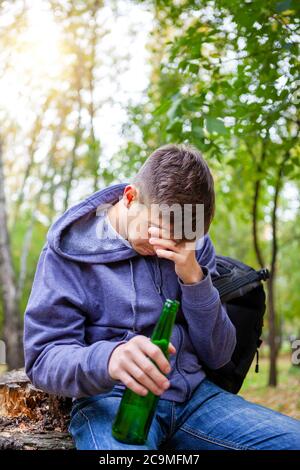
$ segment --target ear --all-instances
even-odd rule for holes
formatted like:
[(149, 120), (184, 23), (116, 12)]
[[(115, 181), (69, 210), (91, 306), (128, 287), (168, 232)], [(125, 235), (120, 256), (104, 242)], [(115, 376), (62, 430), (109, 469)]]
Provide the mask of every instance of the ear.
[(136, 186), (132, 184), (133, 185), (128, 185), (124, 188), (123, 197), (123, 201), (126, 208), (129, 208), (133, 202), (138, 200), (138, 190)]

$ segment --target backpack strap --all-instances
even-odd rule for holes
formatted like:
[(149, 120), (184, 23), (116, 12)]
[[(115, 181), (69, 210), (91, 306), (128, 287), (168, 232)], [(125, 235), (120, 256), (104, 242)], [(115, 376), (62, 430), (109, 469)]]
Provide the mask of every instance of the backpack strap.
[[(228, 300), (235, 297), (239, 297), (258, 285), (260, 281), (265, 280), (269, 278), (269, 271), (265, 268), (257, 271), (252, 270), (245, 274), (241, 277), (237, 276), (221, 276), (213, 281), (215, 287), (218, 289), (221, 299), (225, 301), (224, 299)], [(249, 288), (240, 290), (246, 286), (249, 286)]]
[(224, 256), (216, 256), (217, 268), (219, 275), (213, 278), (213, 284), (218, 290), (222, 302), (227, 302), (235, 298), (240, 297), (260, 285), (260, 282), (269, 278), (269, 272), (267, 268), (256, 270), (246, 265), (240, 261)]

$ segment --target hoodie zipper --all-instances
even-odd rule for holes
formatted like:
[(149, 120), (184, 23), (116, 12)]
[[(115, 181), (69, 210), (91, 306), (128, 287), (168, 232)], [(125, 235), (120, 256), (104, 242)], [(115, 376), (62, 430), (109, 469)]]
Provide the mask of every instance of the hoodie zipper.
[[(157, 278), (158, 277), (158, 282), (155, 280), (156, 285), (158, 294), (161, 296), (162, 296), (162, 290), (161, 286), (162, 280), (160, 268), (159, 261), (157, 257), (155, 257), (155, 261), (156, 267), (155, 266), (156, 273), (155, 277)], [(158, 276), (157, 275), (158, 273)]]
[(163, 304), (166, 299), (162, 291), (161, 282), (161, 275), (159, 276), (160, 278), (159, 282), (158, 279), (157, 273), (159, 269), (160, 269), (158, 263), (158, 259), (155, 258), (154, 260), (150, 259), (147, 261), (145, 260), (146, 265), (153, 283), (157, 292), (162, 299)]
[[(187, 391), (187, 395), (189, 399), (190, 398), (191, 390), (190, 386), (187, 380), (184, 375), (181, 371), (179, 367), (178, 360), (179, 354), (182, 346), (183, 340), (183, 335), (180, 324), (175, 324), (178, 326), (180, 339), (179, 337), (179, 346), (176, 355), (175, 363), (175, 367), (179, 374), (182, 378), (185, 383)], [(159, 264), (159, 262), (157, 258), (155, 258), (155, 262), (156, 266), (152, 265), (153, 269), (154, 277), (154, 283), (157, 291), (160, 296), (164, 302), (166, 298), (163, 293), (161, 287), (161, 283), (157, 282), (156, 278), (155, 269), (158, 270), (160, 269)], [(161, 274), (160, 276), (160, 281), (161, 279)], [(148, 264), (147, 267), (149, 269)], [(149, 260), (151, 263), (152, 261)]]
[[(179, 367), (179, 354), (182, 347), (183, 339), (183, 333), (180, 324), (176, 324), (178, 325), (180, 338), (179, 339), (179, 345), (178, 350), (176, 356), (175, 367), (185, 383), (187, 391), (187, 396), (189, 399), (191, 391), (190, 386), (187, 380), (182, 372)], [(165, 296), (163, 295), (161, 286), (162, 280), (159, 262), (158, 258), (155, 258), (157, 272), (159, 272), (159, 278), (161, 280), (157, 283), (155, 282), (157, 290), (161, 297), (165, 300)]]

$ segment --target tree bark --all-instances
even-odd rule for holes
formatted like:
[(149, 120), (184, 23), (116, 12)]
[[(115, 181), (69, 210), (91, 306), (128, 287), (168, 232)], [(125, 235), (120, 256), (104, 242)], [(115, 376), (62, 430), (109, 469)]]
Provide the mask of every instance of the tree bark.
[[(258, 209), (259, 201), (261, 186), (261, 181), (259, 178), (255, 181), (254, 190), (254, 195), (252, 209), (252, 233), (254, 248), (257, 260), (261, 268), (265, 267), (264, 257), (260, 246), (258, 234)], [(257, 170), (260, 171), (266, 155), (266, 143), (264, 140), (263, 144), (260, 161), (257, 165)], [(247, 142), (247, 147), (249, 147)]]
[(48, 109), (52, 98), (53, 97), (49, 96), (43, 105), (41, 111), (37, 117), (33, 126), (30, 137), (31, 138), (31, 142), (28, 149), (28, 153), (29, 159), (27, 163), (16, 201), (14, 209), (13, 218), (11, 226), (11, 230), (15, 230), (14, 229), (17, 222), (21, 206), (24, 200), (25, 189), (27, 181), (34, 167), (34, 159), (35, 153), (38, 148), (38, 140), (41, 132), (43, 128), (43, 121), (46, 110)]
[(91, 9), (91, 21), (90, 58), (90, 65), (88, 68), (88, 83), (90, 98), (89, 108), (90, 126), (90, 153), (89, 157), (91, 160), (91, 165), (93, 180), (93, 191), (95, 192), (99, 189), (98, 184), (98, 169), (99, 165), (98, 160), (99, 156), (97, 150), (95, 132), (94, 126), (95, 114), (95, 100), (94, 95), (95, 81), (94, 77), (96, 65), (96, 49), (98, 36), (97, 27), (97, 12), (99, 8), (99, 2), (96, 1), (93, 5)]
[[(52, 181), (50, 187), (50, 195), (54, 190), (54, 185), (53, 180), (55, 173), (53, 162), (53, 159), (56, 151), (65, 117), (61, 116), (59, 124), (53, 133), (52, 143), (47, 156), (46, 167), (43, 175), (38, 174), (38, 178), (41, 179), (41, 186), (39, 191), (35, 195), (32, 202), (31, 214), (29, 223), (24, 236), (24, 240), (20, 260), (19, 276), (17, 284), (17, 301), (20, 302), (22, 296), (27, 274), (27, 260), (30, 253), (32, 238), (38, 210), (38, 207), (42, 197), (47, 191), (47, 182), (52, 180), (49, 176), (52, 169), (53, 170)], [(51, 211), (49, 219), (52, 220), (52, 215), (54, 211)]]
[(74, 176), (74, 172), (76, 167), (77, 162), (76, 161), (77, 157), (76, 153), (81, 140), (82, 131), (81, 128), (81, 118), (82, 104), (80, 94), (80, 85), (79, 83), (77, 92), (78, 100), (78, 116), (76, 129), (73, 144), (71, 155), (71, 159), (67, 173), (66, 185), (65, 186), (64, 209), (64, 213), (68, 208), (71, 188)]
[(69, 417), (71, 406), (71, 399), (50, 395), (33, 387), (23, 369), (19, 370), (15, 370), (0, 376), (0, 450), (9, 449), (20, 450), (24, 450), (28, 449), (33, 450), (70, 449), (74, 448), (72, 437), (68, 432)]
[(6, 347), (6, 360), (9, 368), (17, 368), (22, 366), (24, 362), (23, 353), (21, 327), (21, 318), (17, 298), (17, 290), (11, 253), (10, 244), (7, 221), (5, 192), (4, 187), (4, 172), (3, 165), (2, 144), (0, 141), (0, 277), (2, 289), (2, 301), (4, 317), (4, 321), (3, 336)]
[(275, 295), (274, 288), (277, 271), (278, 242), (277, 227), (277, 212), (280, 192), (282, 185), (284, 167), (289, 157), (289, 152), (287, 151), (280, 165), (278, 170), (273, 201), (272, 220), (271, 224), (272, 228), (271, 264), (270, 273), (270, 277), (268, 283), (268, 297), (269, 319), (269, 336), (270, 358), (269, 381), (270, 386), (276, 387), (277, 383), (277, 358), (279, 350), (278, 332), (275, 303)]
[(270, 350), (270, 356), (269, 377), (268, 384), (273, 387), (277, 387), (277, 348), (276, 339), (277, 335), (276, 320), (276, 314), (274, 298), (274, 282), (275, 278), (272, 272), (270, 272), (270, 277), (268, 281), (268, 288), (267, 292), (269, 320), (269, 337), (268, 341)]

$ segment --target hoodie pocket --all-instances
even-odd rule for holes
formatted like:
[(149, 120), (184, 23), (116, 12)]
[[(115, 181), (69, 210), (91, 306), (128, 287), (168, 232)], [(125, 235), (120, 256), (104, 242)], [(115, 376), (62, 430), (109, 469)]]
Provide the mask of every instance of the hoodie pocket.
[(105, 340), (110, 341), (108, 340), (115, 341), (121, 341), (127, 337), (130, 332), (131, 331), (125, 330), (123, 329), (125, 328), (119, 328), (108, 326), (97, 326), (97, 341)]

